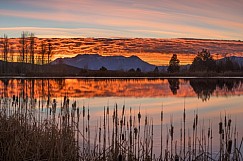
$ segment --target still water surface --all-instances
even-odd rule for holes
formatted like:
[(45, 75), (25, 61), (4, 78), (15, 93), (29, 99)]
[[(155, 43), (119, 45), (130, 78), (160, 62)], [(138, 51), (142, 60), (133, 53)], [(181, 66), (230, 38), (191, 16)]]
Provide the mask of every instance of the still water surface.
[[(56, 99), (60, 108), (64, 96), (68, 96), (71, 102), (77, 101), (77, 106), (81, 107), (85, 106), (90, 108), (91, 118), (91, 126), (95, 126), (99, 120), (103, 115), (104, 106), (109, 106), (112, 110), (116, 103), (121, 112), (122, 108), (124, 104), (128, 112), (131, 109), (133, 115), (136, 116), (140, 108), (142, 117), (146, 116), (153, 118), (154, 130), (154, 140), (155, 153), (159, 153), (160, 145), (160, 113), (163, 106), (164, 114), (164, 128), (169, 127), (171, 118), (173, 118), (173, 123), (175, 127), (175, 138), (179, 139), (179, 133), (183, 116), (183, 112), (184, 106), (186, 111), (186, 123), (187, 135), (192, 133), (193, 121), (195, 112), (199, 112), (199, 121), (200, 127), (208, 128), (209, 121), (213, 123), (214, 145), (215, 152), (218, 148), (217, 143), (219, 139), (218, 136), (218, 124), (220, 121), (220, 116), (224, 117), (225, 114), (232, 119), (233, 125), (237, 124), (238, 134), (238, 141), (239, 143), (243, 135), (243, 126), (241, 126), (243, 119), (243, 79), (214, 79), (210, 78), (196, 79), (151, 79), (147, 78), (137, 79), (83, 79), (57, 79), (0, 79), (0, 96), (10, 98), (14, 95), (25, 96), (38, 99), (45, 103), (49, 99)], [(167, 132), (164, 129), (165, 137)], [(163, 139), (163, 144), (166, 142)]]

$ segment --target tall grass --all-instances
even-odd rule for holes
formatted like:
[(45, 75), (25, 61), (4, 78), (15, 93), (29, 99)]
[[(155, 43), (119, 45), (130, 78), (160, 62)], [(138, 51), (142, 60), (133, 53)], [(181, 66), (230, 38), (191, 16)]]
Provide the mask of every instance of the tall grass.
[[(230, 116), (226, 114), (220, 117), (219, 128), (218, 134), (213, 132), (212, 121), (205, 123), (205, 121), (200, 122), (198, 110), (194, 112), (193, 124), (188, 126), (187, 122), (190, 120), (186, 116), (186, 106), (182, 112), (181, 128), (175, 128), (173, 115), (170, 116), (170, 125), (165, 125), (164, 120), (165, 110), (161, 109), (160, 124), (160, 140), (155, 140), (154, 134), (156, 126), (152, 117), (148, 115), (141, 115), (140, 108), (137, 114), (131, 108), (127, 109), (124, 105), (120, 111), (116, 104), (113, 109), (109, 107), (104, 107), (103, 112), (103, 116), (97, 119), (97, 125), (91, 126), (91, 118), (90, 109), (84, 106), (80, 108), (75, 100), (71, 103), (69, 98), (65, 96), (59, 106), (56, 99), (51, 100), (50, 96), (46, 101), (39, 99), (19, 95), (11, 98), (4, 97), (0, 98), (0, 160), (116, 160), (120, 161), (127, 160), (171, 160), (180, 161), (190, 160), (188, 161), (199, 160), (212, 161), (216, 160), (225, 161), (234, 160), (239, 161), (243, 159), (241, 151), (243, 139), (238, 143), (239, 138), (236, 124), (232, 125), (232, 120)], [(160, 141), (160, 152), (158, 156), (155, 155), (154, 143)], [(217, 145), (212, 145), (218, 143), (213, 139), (219, 134), (219, 149), (212, 149)], [(179, 138), (174, 137), (176, 133), (180, 134)]]
[[(28, 103), (29, 100), (20, 98), (20, 100), (10, 100), (6, 98), (2, 98), (0, 102), (1, 103), (0, 110), (0, 160), (54, 160), (78, 160), (79, 156), (79, 149), (76, 145), (76, 141), (74, 136), (75, 132), (68, 124), (64, 124), (64, 120), (61, 125), (54, 119), (49, 119), (51, 120), (44, 119), (41, 121), (42, 117), (35, 116), (33, 112), (35, 109), (35, 107), (27, 106), (36, 102), (36, 100), (31, 100), (32, 102)], [(60, 116), (60, 120), (62, 119)]]

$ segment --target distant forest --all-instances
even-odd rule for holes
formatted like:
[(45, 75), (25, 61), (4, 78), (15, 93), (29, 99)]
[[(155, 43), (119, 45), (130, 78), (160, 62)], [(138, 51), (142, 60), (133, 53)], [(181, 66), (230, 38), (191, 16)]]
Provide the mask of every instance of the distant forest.
[[(241, 66), (237, 63), (232, 61), (229, 57), (225, 57), (225, 58), (219, 61), (217, 61), (212, 57), (211, 52), (205, 49), (201, 49), (203, 50), (199, 52), (198, 53), (195, 57), (192, 63), (188, 69), (184, 69), (187, 70), (189, 72), (214, 72), (218, 73), (227, 72), (238, 72), (243, 70), (243, 67)], [(170, 73), (176, 73), (181, 72), (180, 67), (180, 60), (178, 59), (176, 54), (173, 54), (169, 63), (169, 65), (167, 71)]]

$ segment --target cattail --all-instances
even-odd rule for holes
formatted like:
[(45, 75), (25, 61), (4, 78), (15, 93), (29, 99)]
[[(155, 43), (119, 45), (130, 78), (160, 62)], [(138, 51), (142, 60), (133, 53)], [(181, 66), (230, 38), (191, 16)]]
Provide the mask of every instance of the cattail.
[(80, 115), (79, 111), (79, 107), (77, 107), (77, 117), (79, 122), (79, 115)]
[(89, 109), (88, 107), (88, 111), (87, 120), (89, 121), (90, 120), (90, 116)]
[(208, 138), (210, 138), (210, 126), (208, 129)]
[(123, 105), (122, 116), (124, 116), (125, 110), (125, 105)]
[(107, 115), (109, 115), (109, 107), (107, 107)]
[(141, 115), (140, 110), (138, 114), (138, 119), (140, 125)]
[(224, 135), (225, 137), (224, 132), (224, 131), (222, 131), (222, 140), (224, 140)]
[(227, 149), (227, 153), (230, 154), (231, 154), (232, 144), (232, 140), (228, 140)]
[(147, 117), (146, 115), (145, 120), (145, 126), (148, 124)]
[(161, 112), (161, 123), (163, 120), (163, 109)]
[(122, 141), (126, 140), (125, 139), (125, 135), (123, 133), (122, 135)]
[(228, 127), (230, 130), (232, 120), (230, 118), (228, 121)]
[(160, 145), (161, 144), (160, 150), (161, 152), (160, 157), (161, 161), (163, 157), (163, 106), (162, 104), (161, 117), (161, 141)]
[(75, 111), (76, 109), (76, 101), (74, 101), (72, 105), (72, 110)]
[(83, 117), (85, 117), (85, 106), (83, 106)]
[(172, 140), (173, 140), (174, 128), (171, 123), (170, 135)]
[(186, 118), (185, 105), (185, 100), (184, 103), (184, 112), (183, 116), (184, 130), (184, 148), (183, 146), (184, 150), (183, 148), (184, 155), (184, 159), (186, 155), (185, 149), (186, 151), (186, 149), (185, 146), (186, 148), (185, 143), (186, 145), (185, 140), (186, 140), (185, 137), (186, 133), (185, 132), (185, 124)]
[(219, 124), (219, 134), (222, 134), (223, 130), (223, 126), (222, 128), (223, 125), (221, 121)]
[(137, 139), (138, 130), (136, 126), (134, 129), (135, 139)]

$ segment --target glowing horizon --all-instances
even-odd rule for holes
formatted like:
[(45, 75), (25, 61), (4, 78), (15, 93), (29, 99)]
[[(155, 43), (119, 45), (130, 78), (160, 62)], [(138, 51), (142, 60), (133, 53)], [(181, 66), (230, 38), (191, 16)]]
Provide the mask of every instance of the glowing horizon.
[[(214, 58), (215, 59), (219, 59), (228, 56), (243, 56), (243, 42), (241, 41), (200, 40), (198, 39), (153, 39), (145, 38), (125, 39), (116, 39), (94, 38), (60, 38), (56, 39), (44, 38), (36, 38), (35, 41), (36, 48), (35, 52), (37, 57), (40, 52), (42, 42), (46, 43), (49, 41), (52, 45), (52, 61), (58, 58), (69, 57), (73, 57), (79, 54), (98, 54), (104, 56), (119, 56), (119, 55), (127, 57), (134, 55), (138, 56), (142, 60), (151, 64), (159, 66), (164, 65), (168, 65), (171, 57), (173, 53), (177, 53), (181, 65), (191, 64), (194, 58), (198, 52), (205, 48), (209, 50)], [(18, 60), (19, 50), (19, 38), (10, 38), (9, 41), (11, 49), (14, 54), (14, 60)]]
[(239, 0), (233, 1), (229, 1), (225, 0), (221, 1), (216, 0), (212, 1), (207, 0), (203, 1), (186, 0), (182, 2), (178, 0), (173, 2), (168, 0), (154, 1), (147, 1), (143, 0), (139, 1), (117, 0), (112, 1), (108, 0), (84, 0), (80, 1), (72, 0), (44, 0), (40, 1), (24, 0), (21, 1), (15, 0), (1, 2), (0, 11), (0, 29), (1, 37), (4, 33), (11, 37), (20, 37), (21, 31), (29, 31), (35, 33), (36, 37), (44, 38), (63, 37), (61, 38), (87, 37), (115, 37), (138, 38), (190, 38), (243, 40), (243, 21), (242, 17), (243, 13), (242, 9), (243, 5)]

